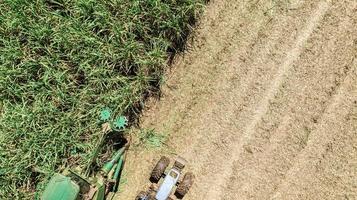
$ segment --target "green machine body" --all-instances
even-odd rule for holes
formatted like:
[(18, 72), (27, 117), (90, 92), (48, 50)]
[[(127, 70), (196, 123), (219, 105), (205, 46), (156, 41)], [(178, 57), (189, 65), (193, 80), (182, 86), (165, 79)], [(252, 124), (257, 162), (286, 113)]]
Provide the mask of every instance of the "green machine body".
[(68, 177), (65, 176), (61, 174), (55, 174), (51, 179), (48, 184), (41, 198), (41, 200), (75, 200), (79, 197), (80, 187)]

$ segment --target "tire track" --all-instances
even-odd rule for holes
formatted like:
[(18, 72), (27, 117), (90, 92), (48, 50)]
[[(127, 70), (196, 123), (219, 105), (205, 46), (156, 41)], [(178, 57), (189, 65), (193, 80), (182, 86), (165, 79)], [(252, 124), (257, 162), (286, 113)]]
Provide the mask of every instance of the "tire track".
[[(274, 98), (278, 91), (284, 79), (287, 75), (292, 66), (292, 64), (298, 57), (302, 51), (304, 45), (321, 19), (329, 8), (329, 4), (324, 1), (319, 3), (317, 9), (313, 13), (305, 28), (303, 30), (299, 35), (291, 51), (288, 52), (287, 55), (275, 76), (275, 78), (272, 82), (271, 86), (265, 94), (263, 95), (264, 97), (260, 102), (258, 107), (254, 114), (253, 120), (249, 123), (239, 140), (231, 144), (233, 147), (229, 148), (233, 150), (232, 158), (223, 163), (224, 169), (221, 174), (217, 175), (212, 175), (212, 177), (207, 181), (209, 185), (215, 184), (220, 186), (224, 185), (229, 177), (232, 176), (233, 171), (233, 167), (234, 161), (238, 159), (238, 157), (244, 149), (243, 147), (250, 141), (257, 125), (267, 111), (269, 106), (269, 102)], [(224, 193), (220, 187), (220, 190), (208, 190), (205, 196), (206, 198), (217, 199), (222, 199)]]
[[(333, 98), (331, 103), (322, 117), (322, 122), (319, 124), (317, 129), (312, 132), (311, 138), (308, 142), (306, 149), (300, 154), (297, 157), (293, 167), (287, 172), (287, 176), (277, 188), (279, 189), (268, 199), (301, 199), (301, 198), (305, 191), (301, 191), (291, 190), (292, 187), (296, 188), (297, 183), (293, 180), (299, 179), (297, 178), (304, 179), (306, 177), (299, 175), (304, 171), (311, 176), (311, 173), (314, 173), (319, 162), (325, 158), (324, 154), (331, 150), (334, 139), (340, 135), (346, 133), (350, 135), (350, 139), (356, 142), (356, 135), (357, 137), (356, 129), (344, 130), (343, 125), (349, 113), (350, 114), (357, 115), (357, 111), (352, 108), (357, 106), (357, 68), (356, 70), (357, 62), (353, 62), (355, 67), (351, 67), (348, 73), (348, 75), (343, 82), (337, 93)], [(320, 197), (314, 197), (314, 199), (347, 199), (356, 197), (357, 193), (357, 184), (352, 182), (354, 178), (353, 174), (348, 177), (351, 181), (350, 185), (345, 185), (345, 187), (351, 187), (350, 193), (330, 194), (326, 195), (326, 191), (318, 193)], [(353, 149), (351, 149), (353, 153), (350, 157), (355, 164), (357, 163), (357, 150), (356, 152), (357, 143), (354, 143)], [(312, 175), (311, 179), (302, 182), (305, 184), (313, 181), (315, 175)], [(331, 126), (338, 130), (331, 130)], [(351, 123), (357, 123), (356, 119)], [(303, 190), (305, 190), (303, 185)], [(330, 188), (334, 190), (335, 188)]]
[[(226, 195), (232, 197), (235, 196), (244, 199), (267, 199), (270, 193), (278, 186), (280, 179), (284, 179), (284, 174), (289, 170), (295, 156), (304, 149), (309, 138), (310, 133), (331, 102), (331, 98), (340, 86), (340, 82), (347, 76), (352, 66), (350, 62), (350, 55), (353, 55), (351, 40), (341, 42), (341, 38), (347, 38), (351, 36), (351, 33), (346, 33), (342, 31), (353, 29), (353, 23), (347, 22), (345, 16), (338, 25), (333, 22), (337, 20), (325, 20), (319, 29), (310, 40), (316, 42), (310, 43), (301, 58), (304, 61), (294, 64), (294, 74), (284, 81), (283, 86), (274, 100), (270, 102), (270, 107), (268, 113), (258, 125), (255, 131), (255, 137), (248, 142), (245, 148), (249, 148), (250, 153), (245, 152), (239, 156), (239, 160), (234, 165), (235, 172), (227, 186), (226, 191), (232, 191)], [(333, 35), (340, 34), (339, 37), (324, 38), (327, 31)], [(280, 123), (285, 117), (289, 117), (290, 123)], [(310, 63), (319, 63), (319, 66), (312, 68)], [(337, 12), (335, 8), (325, 15), (331, 16), (329, 13)], [(325, 49), (316, 57), (314, 52), (319, 51)], [(322, 61), (321, 58), (328, 58)], [(344, 49), (340, 48), (344, 45)], [(324, 83), (323, 87), (320, 83)], [(237, 194), (233, 195), (233, 191)]]
[[(208, 130), (205, 122), (199, 122), (197, 126), (198, 131), (190, 134), (201, 136), (198, 139), (190, 140), (194, 142), (190, 144), (186, 151), (182, 152), (188, 159), (192, 158), (197, 162), (203, 164), (198, 168), (202, 169), (209, 158), (208, 154), (212, 154), (211, 150), (208, 147), (215, 144), (218, 145), (221, 143), (219, 134), (222, 124), (230, 123), (234, 110), (229, 110), (225, 112), (224, 117), (219, 114), (224, 107), (236, 107), (228, 102), (234, 102), (245, 98), (246, 96), (245, 91), (249, 91), (254, 85), (255, 79), (258, 74), (259, 69), (249, 69), (249, 66), (243, 67), (238, 69), (234, 66), (237, 60), (231, 61), (232, 57), (240, 52), (234, 52), (226, 59), (230, 61), (222, 61), (221, 66), (223, 69), (220, 74), (219, 82), (216, 83), (216, 89), (213, 93), (215, 94), (210, 97), (212, 102), (208, 110), (205, 110), (204, 115), (213, 118), (218, 117), (214, 122), (214, 126), (209, 128), (209, 132), (204, 130)], [(263, 49), (253, 53), (253, 48), (250, 48), (255, 45), (257, 40), (259, 39), (259, 35), (270, 30), (263, 26), (269, 21), (269, 17), (265, 17), (259, 21), (250, 22), (255, 24), (255, 28), (250, 32), (243, 32), (239, 35), (244, 38), (244, 43), (240, 42), (240, 47), (245, 50), (248, 49), (246, 57), (257, 53), (259, 56), (266, 57), (266, 50)], [(231, 92), (231, 80), (237, 78), (235, 74), (247, 74), (240, 78), (238, 86)], [(251, 10), (251, 12), (258, 12), (262, 15), (263, 11), (259, 11), (259, 4), (255, 3), (256, 10)], [(238, 90), (241, 91), (238, 96), (234, 94), (228, 94)], [(270, 44), (270, 40), (268, 45), (274, 45), (278, 41), (274, 39), (273, 44)], [(249, 21), (253, 20), (248, 17), (242, 21)], [(247, 27), (253, 28), (248, 23)], [(224, 95), (227, 99), (221, 99)], [(200, 132), (207, 132), (204, 134), (200, 134)], [(207, 149), (206, 151), (202, 151), (202, 149)], [(257, 15), (253, 13), (253, 17)], [(259, 31), (252, 32), (257, 29)], [(192, 124), (190, 124), (191, 130), (192, 128)], [(262, 5), (263, 7), (267, 5)], [(229, 104), (231, 105), (224, 105)]]

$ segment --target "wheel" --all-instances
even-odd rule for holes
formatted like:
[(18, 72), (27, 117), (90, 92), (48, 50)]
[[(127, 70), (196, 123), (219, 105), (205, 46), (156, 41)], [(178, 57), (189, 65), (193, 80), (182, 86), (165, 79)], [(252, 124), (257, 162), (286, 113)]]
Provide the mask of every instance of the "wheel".
[(152, 171), (150, 179), (152, 182), (157, 183), (160, 179), (164, 173), (170, 162), (170, 159), (164, 156), (163, 155), (156, 165)]
[(143, 200), (147, 199), (147, 195), (148, 196), (146, 192), (142, 191), (141, 190), (137, 196), (136, 196), (135, 200)]
[(194, 177), (193, 173), (189, 172), (185, 174), (183, 179), (179, 184), (176, 189), (175, 194), (178, 198), (183, 198), (189, 190), (193, 184), (194, 178)]
[(157, 192), (158, 188), (158, 185), (154, 183), (152, 183), (149, 188), (149, 192), (150, 190), (149, 194), (150, 193), (155, 192), (153, 193)]

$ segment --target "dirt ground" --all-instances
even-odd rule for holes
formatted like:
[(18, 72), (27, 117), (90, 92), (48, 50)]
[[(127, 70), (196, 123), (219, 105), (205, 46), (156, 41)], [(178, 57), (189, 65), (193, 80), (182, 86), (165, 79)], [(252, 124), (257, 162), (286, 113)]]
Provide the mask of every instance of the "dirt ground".
[(195, 184), (184, 199), (190, 200), (275, 199), (357, 199), (357, 0), (337, 0), (333, 1), (321, 0), (215, 0), (210, 2), (193, 37), (192, 47), (185, 55), (177, 57), (174, 65), (167, 75), (167, 80), (163, 87), (163, 95), (161, 99), (150, 102), (141, 119), (141, 128), (153, 128), (158, 132), (168, 134), (169, 138), (166, 144), (158, 150), (150, 150), (140, 147), (132, 147), (128, 156), (125, 170), (128, 181), (123, 187), (118, 199), (134, 199), (137, 192), (149, 186), (148, 177), (152, 168), (161, 155), (181, 155), (189, 161), (188, 169), (196, 174)]

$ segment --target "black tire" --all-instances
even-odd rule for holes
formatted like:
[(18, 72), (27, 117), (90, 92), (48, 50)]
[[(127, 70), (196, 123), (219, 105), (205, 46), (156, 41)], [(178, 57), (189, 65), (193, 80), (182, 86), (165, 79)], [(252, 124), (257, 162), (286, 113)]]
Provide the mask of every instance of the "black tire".
[(151, 181), (155, 183), (157, 183), (163, 175), (170, 162), (170, 159), (164, 156), (163, 155), (156, 165), (152, 171), (151, 175), (150, 180)]
[(185, 196), (193, 184), (194, 180), (194, 176), (193, 173), (189, 172), (185, 174), (183, 179), (179, 184), (176, 189), (175, 193), (176, 197), (180, 198), (181, 199)]
[(142, 200), (146, 198), (147, 194), (146, 192), (142, 191), (141, 190), (137, 196), (136, 196), (135, 200)]

